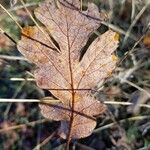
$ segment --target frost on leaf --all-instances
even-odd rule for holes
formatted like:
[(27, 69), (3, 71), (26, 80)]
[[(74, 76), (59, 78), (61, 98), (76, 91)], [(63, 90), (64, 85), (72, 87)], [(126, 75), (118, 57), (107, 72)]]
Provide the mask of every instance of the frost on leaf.
[(35, 72), (36, 81), (39, 87), (47, 89), (56, 97), (60, 100), (60, 103), (56, 105), (40, 104), (41, 112), (46, 118), (58, 121), (61, 120), (61, 126), (59, 132), (61, 136), (65, 138), (68, 133), (70, 134), (70, 138), (78, 138), (85, 137), (91, 134), (96, 125), (96, 122), (93, 116), (103, 113), (105, 110), (105, 106), (89, 94), (89, 91), (83, 89), (93, 89), (99, 82), (108, 77), (116, 65), (116, 60), (113, 54), (118, 45), (118, 40), (115, 39), (116, 33), (110, 30), (109, 30), (94, 40), (80, 61), (79, 61), (81, 49), (84, 47), (89, 37), (100, 25), (100, 15), (97, 7), (93, 3), (89, 3), (87, 11), (80, 11), (80, 4), (79, 0), (59, 0), (58, 5), (52, 0), (47, 0), (40, 5), (35, 11), (35, 14), (38, 20), (44, 25), (40, 28), (35, 26), (22, 28), (22, 36), (17, 46), (20, 52), (32, 62), (36, 64), (38, 68)]

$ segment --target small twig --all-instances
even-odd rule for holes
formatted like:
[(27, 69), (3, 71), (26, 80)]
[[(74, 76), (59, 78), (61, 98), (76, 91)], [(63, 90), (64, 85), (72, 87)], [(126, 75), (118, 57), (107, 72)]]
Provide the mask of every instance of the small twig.
[(35, 79), (33, 78), (10, 78), (11, 81), (35, 81)]
[[(0, 103), (5, 102), (12, 102), (17, 103), (15, 102), (29, 103), (29, 102), (36, 103), (42, 103), (40, 102), (48, 104), (49, 103), (57, 103), (61, 101), (54, 99), (48, 99), (50, 100), (46, 99), (45, 100), (43, 99), (44, 100), (34, 99), (10, 99), (0, 98)], [(130, 102), (126, 102), (112, 101), (105, 101), (104, 104), (120, 105), (126, 106), (133, 105), (135, 104)], [(139, 108), (140, 107), (150, 108), (150, 105), (144, 104), (139, 104)]]
[[(0, 99), (0, 102), (13, 102), (14, 103), (19, 102), (26, 103), (30, 102), (35, 103), (40, 103), (40, 102), (44, 103), (48, 103), (52, 101), (51, 99), (49, 100), (41, 100), (43, 101), (36, 99), (4, 99), (6, 98), (2, 99), (4, 98)], [(56, 100), (54, 99), (54, 101), (58, 101)]]
[(132, 48), (128, 51), (127, 51), (121, 60), (118, 64), (118, 66), (131, 54), (132, 54), (136, 46), (142, 41), (145, 36), (144, 34), (138, 39), (140, 40), (137, 40)]
[(25, 57), (17, 56), (12, 56), (4, 55), (0, 55), (0, 59), (15, 60), (13, 61), (18, 60), (28, 61)]
[(88, 150), (95, 150), (95, 149), (83, 144), (77, 142), (77, 143), (74, 144), (80, 148), (77, 149)]
[(12, 15), (10, 12), (9, 13), (7, 9), (4, 8), (6, 7), (3, 7), (0, 3), (0, 6), (10, 17), (22, 31), (22, 27), (21, 26)]
[(53, 132), (50, 136), (46, 138), (43, 142), (39, 144), (34, 148), (32, 149), (34, 150), (38, 150), (43, 146), (49, 142), (52, 137), (57, 133)]
[[(18, 86), (15, 92), (12, 97), (12, 98), (16, 98), (17, 96), (20, 92), (24, 86), (25, 85), (25, 81), (21, 82), (21, 83), (19, 87)], [(4, 112), (4, 118), (7, 119), (8, 115), (9, 112), (12, 105), (12, 102), (8, 104), (5, 111)]]
[(143, 7), (139, 13), (137, 15), (131, 24), (128, 30), (127, 31), (123, 41), (123, 46), (129, 36), (133, 27), (142, 15), (148, 7), (150, 3), (149, 1), (144, 7), (143, 5)]
[(143, 92), (150, 98), (150, 93), (146, 90), (140, 87), (132, 82), (128, 81), (129, 80), (124, 80), (124, 82), (129, 84), (130, 85), (134, 87), (140, 91)]
[(130, 55), (134, 66), (138, 65), (137, 64), (136, 56), (132, 53)]
[(12, 130), (14, 130), (26, 127), (27, 126), (32, 126), (32, 127), (38, 124), (39, 124), (49, 121), (46, 119), (42, 119), (40, 120), (34, 121), (23, 124), (13, 126), (2, 129), (0, 129), (0, 133), (6, 132)]
[[(9, 9), (8, 8), (8, 12), (14, 11), (24, 8), (24, 6), (20, 5), (13, 7)], [(39, 4), (35, 2), (33, 3), (26, 3), (25, 6), (27, 7), (31, 7)]]
[[(124, 119), (117, 121), (118, 123), (122, 123), (128, 120), (129, 121), (141, 120), (145, 119), (149, 119), (150, 117), (150, 116), (135, 116), (137, 117), (133, 117)], [(113, 122), (113, 123), (108, 124), (98, 128), (93, 131), (93, 133), (96, 133), (106, 129), (110, 128), (116, 124), (116, 123)]]
[[(135, 105), (135, 104), (130, 102), (126, 102), (112, 101), (105, 101), (104, 104), (118, 105), (128, 106), (131, 105)], [(140, 104), (137, 106), (148, 108), (150, 108), (150, 105), (146, 104)]]
[[(126, 31), (125, 31), (119, 27), (116, 26), (108, 22), (104, 21), (103, 21), (100, 23), (108, 27), (116, 32), (120, 33), (118, 34), (126, 35)], [(130, 34), (129, 37), (135, 41), (137, 41), (137, 37), (136, 37), (132, 34)]]
[(113, 10), (114, 6), (114, 1), (112, 0), (108, 0), (109, 5), (110, 9), (109, 16), (109, 22), (113, 22), (112, 21), (114, 17), (113, 18), (114, 12), (114, 8)]
[(131, 17), (131, 21), (133, 21), (135, 14), (135, 0), (132, 0), (132, 8)]
[(17, 44), (17, 42), (7, 33), (1, 28), (0, 29), (0, 33), (4, 34), (4, 35), (10, 39), (13, 43)]
[[(19, 6), (16, 6), (7, 10), (9, 12), (16, 11), (25, 7), (21, 5), (17, 5)], [(29, 3), (25, 4), (26, 7), (30, 7), (38, 5), (38, 3)], [(0, 22), (6, 15), (2, 13), (0, 16)]]
[(128, 79), (133, 73), (134, 72), (145, 65), (145, 61), (144, 63), (141, 63), (141, 61), (139, 61), (135, 64), (137, 65), (132, 66), (134, 67), (128, 69), (124, 71), (119, 71), (119, 74), (118, 75), (114, 75), (114, 78), (118, 78), (122, 84), (124, 81), (124, 80)]

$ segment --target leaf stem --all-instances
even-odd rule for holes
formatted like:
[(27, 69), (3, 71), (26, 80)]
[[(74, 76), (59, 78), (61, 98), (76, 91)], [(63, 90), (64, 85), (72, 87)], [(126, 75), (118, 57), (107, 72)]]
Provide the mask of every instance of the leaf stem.
[(71, 113), (68, 132), (67, 138), (66, 149), (67, 150), (71, 149), (69, 148), (70, 144), (71, 136), (72, 128), (74, 117), (74, 109), (75, 95), (74, 87), (73, 76), (72, 66), (71, 57), (71, 49), (70, 45), (69, 34), (68, 35), (69, 31), (69, 30), (67, 18), (66, 17), (67, 31), (67, 35), (68, 49), (68, 54), (69, 64), (70, 76), (71, 86), (72, 96), (71, 109)]

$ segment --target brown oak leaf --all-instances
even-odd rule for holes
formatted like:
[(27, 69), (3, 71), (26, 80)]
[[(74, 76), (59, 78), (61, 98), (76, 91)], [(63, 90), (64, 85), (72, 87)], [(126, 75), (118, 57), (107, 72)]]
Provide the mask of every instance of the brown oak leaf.
[(38, 27), (36, 26), (23, 28), (22, 32), (22, 36), (17, 46), (20, 52), (32, 62), (36, 64), (38, 68), (35, 72), (36, 81), (39, 87), (47, 89), (56, 97), (61, 101), (57, 105), (40, 104), (41, 112), (46, 118), (58, 121), (61, 121), (61, 126), (59, 132), (62, 137), (66, 138), (67, 135), (70, 138), (80, 138), (85, 137), (91, 134), (96, 125), (96, 122), (93, 116), (103, 113), (106, 109), (105, 105), (100, 102), (90, 95), (89, 91), (85, 89), (92, 89), (101, 81), (108, 77), (116, 65), (116, 58), (113, 54), (118, 45), (118, 40), (115, 32), (109, 30), (94, 40), (87, 50), (87, 51), (79, 62), (81, 48), (82, 49), (84, 47), (89, 37), (100, 25), (100, 16), (97, 6), (89, 2), (87, 11), (80, 11), (80, 4), (79, 0), (58, 0), (58, 5), (52, 0), (48, 0), (40, 4), (39, 8), (35, 9), (35, 14), (38, 19), (43, 25), (43, 27)]

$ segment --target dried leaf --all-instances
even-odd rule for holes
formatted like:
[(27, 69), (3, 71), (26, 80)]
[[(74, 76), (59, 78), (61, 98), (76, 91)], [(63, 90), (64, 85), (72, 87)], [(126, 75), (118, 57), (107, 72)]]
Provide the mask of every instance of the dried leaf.
[(92, 43), (80, 61), (79, 62), (81, 48), (83, 48), (89, 37), (100, 25), (100, 15), (96, 6), (92, 3), (88, 4), (88, 10), (80, 12), (80, 2), (77, 0), (59, 0), (57, 6), (54, 1), (48, 0), (41, 4), (40, 7), (35, 10), (35, 15), (43, 24), (42, 30), (35, 26), (33, 27), (25, 27), (22, 32), (22, 37), (17, 46), (24, 56), (28, 58), (32, 62), (36, 64), (38, 68), (35, 72), (35, 77), (39, 87), (47, 89), (56, 97), (60, 100), (60, 103), (56, 105), (41, 104), (40, 106), (42, 114), (47, 118), (58, 121), (61, 120), (60, 135), (65, 138), (68, 133), (71, 138), (78, 138), (85, 137), (91, 134), (96, 125), (96, 121), (93, 118), (93, 116), (103, 113), (105, 109), (105, 106), (90, 95), (88, 90), (83, 89), (93, 89), (99, 82), (108, 77), (116, 65), (116, 57), (112, 54), (118, 46), (118, 40), (116, 40), (116, 33), (110, 30), (99, 37)]

